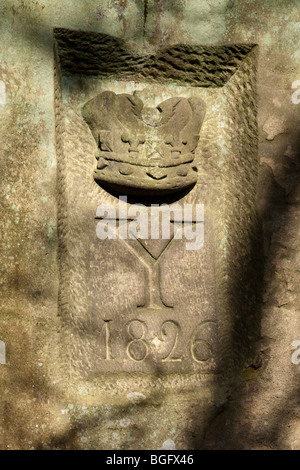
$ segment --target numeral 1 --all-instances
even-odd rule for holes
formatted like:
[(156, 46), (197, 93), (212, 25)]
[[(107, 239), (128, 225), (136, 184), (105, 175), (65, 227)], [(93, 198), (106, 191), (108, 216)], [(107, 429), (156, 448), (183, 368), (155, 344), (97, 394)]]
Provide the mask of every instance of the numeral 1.
[(105, 342), (105, 360), (110, 360), (114, 359), (112, 355), (111, 343), (111, 339), (110, 322), (113, 320), (104, 320), (104, 324), (103, 327), (105, 331), (104, 330)]

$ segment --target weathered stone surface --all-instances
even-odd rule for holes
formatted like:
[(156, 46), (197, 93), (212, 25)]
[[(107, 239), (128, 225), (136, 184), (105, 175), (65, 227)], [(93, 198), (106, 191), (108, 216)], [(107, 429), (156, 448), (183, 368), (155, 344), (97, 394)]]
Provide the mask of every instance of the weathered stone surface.
[[(88, 2), (23, 0), (6, 0), (0, 7), (1, 21), (0, 83), (2, 231), (1, 243), (0, 388), (0, 449), (200, 449), (299, 449), (299, 304), (299, 124), (298, 65), (299, 2), (219, 1), (139, 1), (92, 0)], [(117, 206), (117, 197), (99, 186), (93, 178), (97, 145), (81, 113), (84, 104), (105, 91), (136, 96), (150, 109), (173, 97), (201, 99), (207, 107), (194, 160), (197, 166), (197, 183), (190, 191), (158, 202), (204, 204), (204, 245), (200, 251), (186, 251), (183, 240), (173, 240), (167, 245), (139, 240), (98, 240), (96, 207), (104, 202)], [(153, 273), (154, 294), (147, 292), (147, 269)], [(209, 329), (199, 336), (198, 324), (208, 325)], [(256, 211), (257, 206), (263, 228), (263, 241)], [(128, 208), (140, 200), (128, 198)]]

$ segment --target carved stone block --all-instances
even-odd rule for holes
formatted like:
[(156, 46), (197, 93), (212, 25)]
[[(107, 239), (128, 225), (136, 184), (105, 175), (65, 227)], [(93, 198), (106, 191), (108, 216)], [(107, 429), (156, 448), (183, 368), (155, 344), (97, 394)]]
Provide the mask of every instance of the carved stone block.
[[(255, 77), (256, 48), (248, 45), (204, 47), (182, 45), (159, 52), (156, 56), (131, 53), (116, 39), (98, 34), (56, 30), (56, 104), (59, 210), (60, 310), (62, 329), (62, 355), (70, 383), (87, 382), (91, 390), (105, 390), (111, 386), (124, 389), (137, 385), (140, 389), (151, 386), (175, 389), (213, 382), (219, 383), (252, 352), (248, 337), (258, 334), (253, 307), (256, 293), (255, 278), (248, 273), (253, 269), (253, 252), (257, 242), (257, 224), (254, 201), (257, 170), (257, 139)], [(116, 234), (133, 220), (137, 203), (143, 203), (149, 216), (152, 205), (171, 204), (183, 211), (185, 205), (204, 207), (204, 244), (197, 250), (187, 250), (187, 240), (174, 237), (175, 217), (171, 221), (170, 239), (120, 238), (101, 240), (97, 237), (97, 206), (108, 204), (116, 210)], [(120, 195), (129, 197), (123, 201), (129, 218), (120, 217)], [(196, 234), (197, 221), (192, 218), (190, 222)]]

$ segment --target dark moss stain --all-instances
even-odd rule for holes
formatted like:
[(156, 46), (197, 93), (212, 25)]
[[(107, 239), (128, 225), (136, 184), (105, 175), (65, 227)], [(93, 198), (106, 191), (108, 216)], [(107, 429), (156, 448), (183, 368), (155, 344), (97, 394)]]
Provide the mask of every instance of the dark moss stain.
[(123, 23), (122, 24), (124, 35), (127, 29), (127, 23), (125, 14), (127, 6), (128, 6), (128, 0), (112, 0), (111, 4), (114, 9), (115, 7), (115, 9), (117, 13), (119, 22)]
[(143, 39), (144, 41), (146, 30), (146, 24), (148, 12), (148, 0), (144, 0), (144, 13), (143, 30)]

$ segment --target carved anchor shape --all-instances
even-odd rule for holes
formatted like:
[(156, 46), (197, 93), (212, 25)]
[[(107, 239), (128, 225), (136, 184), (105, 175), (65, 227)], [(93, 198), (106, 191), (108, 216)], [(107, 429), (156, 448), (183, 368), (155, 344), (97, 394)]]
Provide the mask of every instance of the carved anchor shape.
[[(168, 305), (162, 300), (160, 286), (160, 270), (159, 263), (162, 256), (165, 252), (173, 239), (173, 237), (165, 241), (166, 243), (163, 247), (163, 249), (156, 253), (150, 252), (141, 242), (138, 238), (134, 238), (126, 239), (122, 236), (117, 237), (117, 225), (112, 230), (118, 239), (124, 242), (127, 248), (139, 261), (145, 267), (145, 300), (143, 304), (136, 307), (150, 310), (159, 310), (172, 308), (174, 307)], [(117, 220), (119, 227), (119, 233), (123, 223), (126, 224), (131, 221), (136, 220), (136, 217), (127, 216), (127, 218), (122, 218), (117, 215), (116, 219), (110, 219), (109, 217), (105, 217), (101, 215), (95, 219)], [(127, 233), (127, 227), (126, 229), (126, 235)]]
[(129, 240), (124, 240), (128, 249), (130, 250), (145, 268), (145, 302), (137, 307), (147, 310), (160, 310), (174, 308), (163, 301), (161, 294), (160, 281), (161, 281), (159, 264), (162, 256), (168, 248), (172, 239), (168, 240), (168, 243), (160, 254), (156, 257), (151, 254), (144, 245), (142, 245), (138, 239), (130, 241), (137, 242), (132, 245)]
[[(124, 242), (127, 248), (139, 261), (145, 267), (145, 300), (143, 304), (136, 307), (151, 311), (169, 309), (174, 307), (167, 304), (162, 298), (160, 284), (160, 260), (169, 247), (171, 242), (176, 236), (176, 230), (182, 225), (182, 221), (175, 218), (169, 221), (174, 224), (174, 234), (169, 239), (165, 240), (165, 244), (162, 248), (156, 252), (147, 248), (147, 246), (139, 238), (133, 238), (127, 239), (122, 236), (118, 238)], [(127, 215), (127, 218), (122, 218), (117, 215), (116, 219), (119, 223), (119, 231), (123, 223), (125, 224), (136, 219), (137, 218)], [(194, 224), (200, 222), (192, 217), (190, 220), (184, 222)], [(99, 216), (98, 218), (103, 219), (105, 216)], [(109, 220), (107, 216), (105, 220)]]

